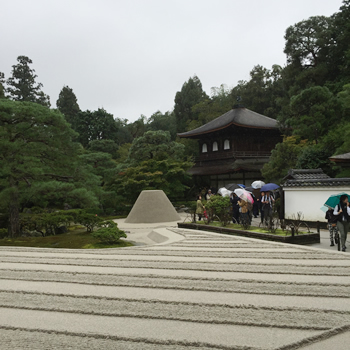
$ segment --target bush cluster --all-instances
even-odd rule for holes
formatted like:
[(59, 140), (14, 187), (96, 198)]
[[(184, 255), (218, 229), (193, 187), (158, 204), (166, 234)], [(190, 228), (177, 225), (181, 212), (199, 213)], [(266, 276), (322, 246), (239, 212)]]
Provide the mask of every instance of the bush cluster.
[(125, 232), (119, 229), (116, 223), (110, 220), (100, 222), (99, 227), (100, 227), (97, 231), (93, 232), (92, 231), (92, 236), (100, 241), (104, 243), (113, 244), (119, 242), (120, 238), (127, 238), (127, 236)]
[(216, 196), (213, 196), (208, 200), (206, 204), (206, 208), (208, 211), (209, 216), (209, 220), (210, 220), (215, 216), (219, 219), (222, 226), (226, 226), (230, 221), (231, 220), (231, 216), (230, 212), (231, 206), (229, 197), (223, 197), (219, 195), (214, 195)]

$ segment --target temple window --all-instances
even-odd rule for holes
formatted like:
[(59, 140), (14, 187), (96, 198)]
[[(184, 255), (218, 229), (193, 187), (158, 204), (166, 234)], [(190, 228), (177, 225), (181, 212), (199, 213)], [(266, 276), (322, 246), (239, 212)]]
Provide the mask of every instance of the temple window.
[(224, 150), (226, 150), (230, 149), (230, 141), (226, 139), (224, 142)]
[(213, 146), (212, 150), (214, 151), (218, 151), (218, 144), (215, 140), (215, 142), (213, 142)]
[(206, 153), (207, 151), (207, 145), (205, 142), (202, 146), (202, 153)]

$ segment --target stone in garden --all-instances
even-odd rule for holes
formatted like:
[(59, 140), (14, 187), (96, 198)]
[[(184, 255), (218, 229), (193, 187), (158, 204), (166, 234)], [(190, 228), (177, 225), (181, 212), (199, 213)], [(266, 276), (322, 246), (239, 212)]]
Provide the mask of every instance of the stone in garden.
[(168, 198), (165, 193), (161, 190), (146, 190), (141, 192), (133, 207), (125, 221), (125, 223), (151, 223), (172, 222), (182, 220), (178, 214)]

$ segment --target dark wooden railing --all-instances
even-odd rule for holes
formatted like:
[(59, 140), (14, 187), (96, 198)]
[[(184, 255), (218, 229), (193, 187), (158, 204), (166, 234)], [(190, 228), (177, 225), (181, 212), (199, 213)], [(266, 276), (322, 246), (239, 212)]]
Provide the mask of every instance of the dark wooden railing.
[(214, 160), (224, 159), (237, 158), (266, 158), (271, 156), (271, 152), (261, 151), (227, 151), (223, 152), (213, 152), (203, 153), (198, 156), (200, 157), (196, 157), (195, 161)]

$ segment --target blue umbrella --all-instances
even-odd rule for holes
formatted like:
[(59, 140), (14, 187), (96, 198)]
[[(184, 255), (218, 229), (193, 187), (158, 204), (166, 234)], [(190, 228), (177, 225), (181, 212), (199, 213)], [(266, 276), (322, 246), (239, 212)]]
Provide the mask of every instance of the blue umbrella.
[(272, 191), (277, 189), (281, 186), (276, 185), (278, 184), (271, 183), (269, 183), (261, 187), (260, 191), (263, 192)]
[(247, 187), (243, 184), (238, 184), (238, 186), (242, 187), (240, 188), (244, 188)]

